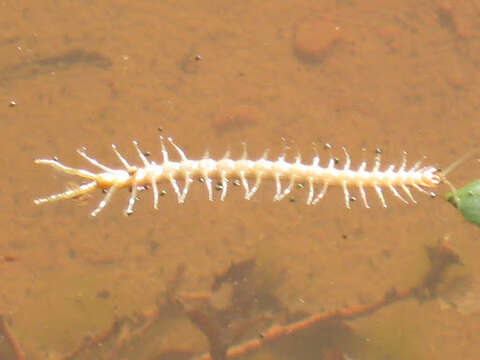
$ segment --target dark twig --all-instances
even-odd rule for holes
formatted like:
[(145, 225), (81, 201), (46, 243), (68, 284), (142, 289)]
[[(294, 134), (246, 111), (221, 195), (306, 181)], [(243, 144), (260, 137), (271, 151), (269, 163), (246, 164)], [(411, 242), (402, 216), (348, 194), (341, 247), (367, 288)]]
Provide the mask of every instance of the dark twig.
[(15, 359), (18, 360), (26, 360), (26, 358), (25, 354), (20, 345), (13, 335), (7, 322), (4, 316), (0, 314), (0, 332), (5, 338), (8, 342), (12, 349), (15, 355)]
[[(368, 315), (377, 311), (384, 307), (396, 302), (411, 297), (412, 293), (410, 289), (405, 291), (399, 292), (393, 289), (385, 294), (383, 298), (375, 302), (369, 304), (334, 310), (314, 315), (300, 321), (284, 326), (273, 326), (268, 330), (260, 335), (258, 338), (249, 340), (239, 345), (231, 347), (227, 352), (227, 358), (234, 358), (240, 356), (259, 350), (263, 345), (286, 336), (292, 335), (296, 333), (310, 328), (314, 325), (329, 320), (349, 320)], [(199, 360), (212, 360), (211, 354), (204, 354), (194, 359)]]
[(61, 356), (59, 360), (69, 360), (75, 358), (79, 354), (84, 351), (94, 346), (98, 346), (108, 339), (116, 334), (121, 327), (122, 321), (117, 317), (109, 328), (99, 333), (92, 337), (89, 337), (81, 344), (75, 349), (69, 353)]
[[(350, 320), (369, 315), (396, 302), (410, 298), (415, 298), (420, 301), (430, 300), (436, 296), (437, 287), (443, 280), (445, 273), (449, 266), (462, 263), (457, 254), (446, 244), (440, 243), (435, 246), (426, 248), (431, 267), (416, 286), (400, 291), (393, 289), (385, 293), (382, 298), (372, 303), (333, 310), (309, 316), (299, 321), (285, 325), (274, 325), (262, 333), (258, 337), (230, 347), (232, 343), (241, 336), (258, 321), (265, 318), (265, 314), (252, 320), (247, 320), (248, 312), (239, 310), (253, 306), (246, 294), (257, 299), (266, 296), (254, 287), (248, 292), (241, 286), (252, 283), (249, 278), (252, 274), (253, 263), (249, 262), (233, 265), (224, 277), (218, 276), (212, 289), (214, 293), (226, 284), (233, 286), (232, 304), (224, 310), (217, 309), (210, 303), (212, 294), (199, 293), (195, 294), (179, 293), (178, 289), (186, 269), (180, 266), (172, 280), (168, 282), (164, 302), (159, 302), (153, 311), (146, 312), (140, 321), (116, 318), (110, 327), (86, 339), (71, 352), (60, 357), (59, 360), (70, 360), (87, 350), (102, 345), (107, 341), (111, 344), (110, 359), (117, 359), (125, 348), (148, 331), (161, 318), (161, 314), (174, 312), (185, 314), (207, 337), (210, 347), (210, 352), (193, 358), (197, 360), (225, 360), (245, 355), (257, 351), (264, 345), (294, 334), (310, 329), (316, 325), (333, 320), (339, 322)], [(7, 341), (15, 355), (15, 360), (26, 360), (26, 356), (19, 343), (14, 337), (4, 316), (0, 315), (0, 333)], [(185, 359), (192, 353), (175, 349), (171, 349), (159, 355), (158, 359), (175, 358)], [(200, 307), (186, 306), (188, 301), (200, 302)], [(236, 276), (238, 271), (241, 275), (238, 280)]]
[[(294, 323), (288, 325), (282, 326), (277, 325), (272, 327), (257, 338), (249, 340), (239, 345), (234, 346), (228, 349), (226, 353), (228, 359), (244, 355), (259, 350), (263, 345), (274, 341), (283, 337), (291, 335), (307, 329), (319, 323), (329, 320), (350, 320), (371, 314), (398, 301), (407, 299), (413, 297), (421, 300), (425, 300), (425, 293), (429, 294), (430, 298), (435, 295), (435, 290), (437, 286), (442, 280), (446, 270), (450, 266), (456, 264), (461, 264), (459, 257), (451, 248), (440, 242), (437, 246), (426, 248), (428, 257), (430, 261), (430, 269), (417, 286), (402, 291), (398, 291), (394, 288), (389, 291), (380, 299), (369, 304), (343, 308), (329, 311), (311, 316)], [(194, 359), (197, 360), (216, 360), (209, 354), (204, 354)]]

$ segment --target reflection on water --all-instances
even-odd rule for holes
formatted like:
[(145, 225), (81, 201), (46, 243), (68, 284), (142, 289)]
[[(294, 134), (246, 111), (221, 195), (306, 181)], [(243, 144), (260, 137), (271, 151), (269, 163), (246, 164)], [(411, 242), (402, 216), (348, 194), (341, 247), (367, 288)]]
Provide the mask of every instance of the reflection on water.
[[(200, 158), (206, 149), (217, 159), (229, 148), (236, 159), (242, 152), (242, 142), (248, 142), (248, 157), (259, 158), (268, 147), (273, 157), (283, 153), (292, 162), (299, 151), (308, 163), (315, 154), (311, 144), (333, 143), (335, 156), (347, 147), (355, 167), (381, 146), (386, 164), (401, 164), (403, 149), (412, 161), (428, 154), (428, 163), (442, 168), (478, 145), (480, 37), (480, 9), (476, 1), (408, 2), (351, 1), (241, 2), (154, 2), (28, 1), (1, 3), (0, 68), (1, 169), (2, 206), (0, 248), (0, 359), (222, 359), (235, 358), (276, 359), (479, 359), (478, 277), (480, 273), (478, 229), (466, 223), (441, 196), (408, 206), (387, 199), (387, 210), (376, 204), (366, 210), (358, 202), (346, 211), (341, 189), (334, 189), (314, 207), (295, 200), (306, 195), (298, 188), (289, 202), (271, 202), (276, 185), (266, 182), (253, 200), (245, 201), (241, 190), (232, 186), (225, 201), (208, 202), (203, 187), (193, 185), (186, 204), (178, 204), (170, 188), (160, 200), (160, 210), (153, 210), (150, 201), (139, 202), (132, 217), (121, 217), (122, 199), (114, 198), (98, 219), (89, 218), (84, 204), (98, 203), (102, 195), (41, 207), (33, 206), (32, 199), (55, 191), (70, 180), (32, 163), (33, 159), (54, 155), (70, 165), (83, 167), (74, 151), (86, 144), (91, 155), (111, 167), (121, 166), (108, 147), (115, 142), (134, 165), (139, 157), (129, 145), (134, 138), (151, 151), (151, 160), (161, 162), (157, 128), (178, 141), (191, 158)], [(468, 162), (449, 179), (455, 184), (467, 183), (479, 176), (477, 163)], [(136, 194), (146, 201), (152, 191)], [(70, 190), (82, 184), (68, 184)]]

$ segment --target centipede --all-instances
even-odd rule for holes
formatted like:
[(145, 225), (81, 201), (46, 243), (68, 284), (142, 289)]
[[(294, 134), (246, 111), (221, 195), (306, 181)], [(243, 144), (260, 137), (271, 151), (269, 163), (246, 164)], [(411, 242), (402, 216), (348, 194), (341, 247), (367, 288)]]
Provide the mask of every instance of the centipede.
[[(340, 165), (340, 160), (330, 153), (323, 167), (320, 162), (319, 152), (317, 150), (310, 163), (303, 162), (299, 153), (289, 163), (284, 152), (274, 160), (268, 160), (268, 150), (259, 159), (249, 159), (245, 148), (241, 157), (236, 160), (232, 159), (229, 151), (220, 159), (212, 159), (208, 154), (197, 160), (187, 158), (184, 151), (169, 137), (165, 139), (161, 135), (160, 140), (162, 161), (158, 163), (149, 159), (148, 153), (141, 150), (137, 141), (132, 142), (141, 162), (141, 166), (131, 165), (119, 151), (116, 146), (112, 144), (113, 151), (124, 168), (112, 169), (87, 154), (85, 147), (78, 149), (77, 153), (100, 172), (66, 166), (57, 159), (36, 159), (34, 163), (47, 165), (61, 172), (81, 178), (85, 182), (76, 187), (71, 187), (63, 192), (33, 200), (36, 205), (82, 197), (100, 189), (105, 193), (104, 197), (90, 214), (95, 217), (105, 208), (117, 190), (128, 188), (131, 192), (124, 213), (128, 215), (134, 214), (134, 206), (138, 198), (137, 193), (142, 190), (151, 188), (153, 193), (153, 209), (159, 209), (159, 198), (163, 193), (158, 187), (169, 183), (175, 194), (179, 203), (184, 203), (192, 183), (197, 179), (204, 183), (210, 201), (214, 201), (214, 190), (220, 191), (219, 200), (225, 201), (230, 183), (242, 186), (244, 190), (244, 198), (248, 200), (253, 197), (264, 181), (274, 181), (275, 187), (274, 201), (280, 201), (289, 195), (296, 186), (307, 187), (306, 205), (314, 205), (324, 198), (329, 188), (333, 186), (340, 186), (343, 191), (345, 205), (348, 210), (356, 197), (351, 195), (351, 189), (356, 188), (364, 208), (370, 208), (366, 189), (371, 188), (379, 200), (382, 207), (387, 208), (384, 191), (388, 191), (405, 204), (418, 203), (413, 195), (414, 190), (435, 198), (434, 189), (442, 183), (446, 183), (454, 190), (453, 186), (446, 178), (446, 174), (472, 154), (467, 154), (443, 171), (434, 166), (423, 166), (421, 161), (416, 162), (411, 166), (407, 166), (407, 152), (403, 153), (402, 161), (399, 166), (391, 165), (381, 166), (381, 151), (377, 150), (371, 168), (364, 159), (357, 168), (353, 168), (349, 152), (343, 147), (344, 161)], [(178, 154), (178, 161), (171, 161), (166, 143)]]

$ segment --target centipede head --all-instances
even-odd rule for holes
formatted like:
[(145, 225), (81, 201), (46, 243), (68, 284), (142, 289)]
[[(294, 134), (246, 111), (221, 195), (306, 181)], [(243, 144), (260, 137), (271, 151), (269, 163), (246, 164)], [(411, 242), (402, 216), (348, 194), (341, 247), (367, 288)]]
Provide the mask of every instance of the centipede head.
[(439, 168), (434, 167), (430, 166), (422, 169), (422, 175), (421, 182), (422, 182), (424, 186), (430, 187), (434, 187), (443, 182), (441, 173)]

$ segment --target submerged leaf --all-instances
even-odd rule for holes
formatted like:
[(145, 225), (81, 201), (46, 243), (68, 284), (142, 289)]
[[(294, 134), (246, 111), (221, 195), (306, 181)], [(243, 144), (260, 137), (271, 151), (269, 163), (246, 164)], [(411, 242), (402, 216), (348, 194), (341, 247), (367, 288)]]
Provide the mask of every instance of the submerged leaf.
[(447, 193), (444, 198), (448, 201), (458, 209), (466, 220), (479, 226), (480, 226), (480, 178), (471, 183), (459, 189), (455, 192)]

